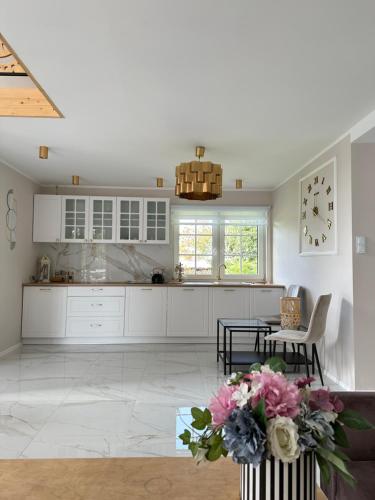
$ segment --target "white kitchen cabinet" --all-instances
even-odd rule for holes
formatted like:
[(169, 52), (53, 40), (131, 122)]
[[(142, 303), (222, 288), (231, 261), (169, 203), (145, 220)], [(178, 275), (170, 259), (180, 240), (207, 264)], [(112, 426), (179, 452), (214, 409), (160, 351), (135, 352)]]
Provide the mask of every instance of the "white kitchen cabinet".
[(62, 196), (62, 223), (61, 221), (62, 232), (61, 241), (66, 242), (89, 242), (89, 196)]
[(52, 338), (65, 336), (66, 318), (67, 288), (63, 287), (36, 286), (34, 287), (24, 287), (23, 296), (22, 338), (31, 337), (37, 338), (48, 337)]
[(175, 336), (184, 336), (188, 337), (197, 336), (208, 336), (209, 330), (209, 287), (191, 287), (173, 288), (168, 288), (167, 325), (167, 335), (172, 337)]
[(68, 297), (125, 297), (125, 287), (119, 286), (101, 286), (99, 283), (98, 285), (82, 286), (68, 286)]
[(124, 316), (124, 297), (87, 297), (68, 297), (67, 308), (67, 316), (83, 316), (96, 317), (119, 316)]
[(144, 213), (143, 236), (144, 243), (151, 244), (158, 244), (169, 243), (169, 233), (170, 215), (169, 204), (170, 200), (167, 198), (144, 198)]
[(143, 223), (144, 219), (143, 214), (143, 198), (139, 198), (117, 197), (117, 225), (116, 238), (118, 243), (129, 243), (134, 244), (143, 242)]
[(249, 319), (251, 316), (251, 307), (250, 294), (251, 290), (249, 288), (229, 287), (212, 288), (212, 314), (211, 335), (216, 335), (217, 318), (226, 318)]
[(126, 293), (126, 324), (125, 335), (134, 336), (166, 336), (167, 300), (167, 287), (144, 286), (142, 287), (128, 287)]
[(62, 201), (60, 195), (34, 195), (33, 229), (33, 242), (60, 242), (61, 238), (61, 217)]
[(266, 316), (270, 316), (280, 314), (280, 298), (284, 296), (284, 288), (252, 288), (253, 302), (253, 317)]
[(117, 211), (116, 197), (90, 197), (89, 224), (89, 242), (106, 243), (114, 243), (116, 240), (116, 209)]
[(124, 321), (123, 316), (113, 317), (77, 317), (71, 316), (67, 318), (66, 337), (86, 338), (87, 337), (123, 337)]

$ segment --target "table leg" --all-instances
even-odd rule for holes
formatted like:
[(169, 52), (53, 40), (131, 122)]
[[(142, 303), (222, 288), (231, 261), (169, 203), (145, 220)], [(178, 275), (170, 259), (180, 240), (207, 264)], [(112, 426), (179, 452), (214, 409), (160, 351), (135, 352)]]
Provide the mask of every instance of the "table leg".
[(223, 344), (223, 351), (224, 371), (224, 375), (226, 375), (226, 367), (227, 363), (226, 354), (226, 328), (224, 325), (224, 332), (223, 339), (224, 337)]
[(220, 346), (219, 337), (219, 333), (220, 327), (219, 320), (217, 320), (217, 362), (219, 362), (219, 354)]
[(229, 373), (231, 376), (232, 372), (232, 330), (229, 330), (230, 340), (230, 346), (229, 363)]
[[(272, 356), (272, 340), (269, 340), (269, 352), (271, 358)], [(270, 326), (268, 330), (268, 335), (271, 335), (272, 334), (272, 330)]]

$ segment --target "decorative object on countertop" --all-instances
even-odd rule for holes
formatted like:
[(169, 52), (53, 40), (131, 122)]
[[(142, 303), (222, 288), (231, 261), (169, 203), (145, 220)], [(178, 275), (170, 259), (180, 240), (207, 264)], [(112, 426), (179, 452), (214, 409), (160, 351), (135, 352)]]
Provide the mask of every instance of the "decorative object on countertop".
[(301, 299), (298, 297), (282, 297), (280, 300), (281, 329), (298, 330), (301, 323)]
[(80, 182), (80, 177), (77, 175), (73, 175), (72, 178), (72, 185), (75, 186), (79, 186)]
[(159, 268), (154, 268), (152, 272), (152, 277), (151, 279), (153, 284), (160, 284), (164, 283), (165, 279), (164, 280), (163, 270)]
[(40, 146), (39, 147), (39, 158), (42, 159), (48, 159), (49, 150), (48, 146), (42, 145)]
[(8, 233), (7, 237), (10, 244), (10, 249), (13, 250), (16, 246), (16, 233), (17, 211), (17, 204), (16, 200), (14, 196), (14, 191), (15, 190), (11, 189), (7, 192), (7, 196), (6, 200), (7, 204), (6, 223)]
[(50, 260), (48, 256), (44, 255), (45, 256), (42, 256), (40, 260), (40, 264), (39, 281), (49, 283), (50, 281), (50, 269), (51, 265)]
[(50, 280), (51, 282), (62, 283), (72, 283), (74, 280), (74, 272), (72, 271), (66, 271), (60, 270), (62, 271), (56, 271), (53, 277), (52, 276)]
[(179, 264), (175, 266), (175, 271), (177, 274), (177, 278), (178, 282), (182, 282), (183, 280), (183, 275), (184, 271), (183, 266), (181, 262), (179, 262)]
[(330, 393), (328, 389), (311, 390), (309, 384), (315, 378), (305, 377), (290, 382), (283, 373), (286, 366), (283, 360), (275, 357), (269, 359), (264, 365), (258, 364), (252, 365), (248, 373), (239, 372), (232, 375), (211, 400), (208, 409), (191, 408), (192, 424), (179, 437), (188, 448), (198, 463), (205, 461), (215, 461), (230, 454), (234, 462), (241, 465), (240, 484), (241, 500), (254, 500), (282, 498), (294, 498), (296, 492), (302, 492), (301, 499), (316, 500), (315, 457), (318, 462), (324, 483), (329, 481), (333, 469), (352, 485), (356, 483), (346, 466), (347, 457), (340, 448), (349, 446), (343, 426), (356, 429), (374, 429), (373, 425), (352, 410), (346, 409), (340, 399)]
[(222, 168), (220, 164), (214, 164), (209, 161), (200, 162), (205, 153), (205, 146), (196, 146), (196, 154), (198, 161), (185, 162), (176, 167), (176, 182), (175, 193), (178, 197), (193, 200), (205, 201), (222, 197)]

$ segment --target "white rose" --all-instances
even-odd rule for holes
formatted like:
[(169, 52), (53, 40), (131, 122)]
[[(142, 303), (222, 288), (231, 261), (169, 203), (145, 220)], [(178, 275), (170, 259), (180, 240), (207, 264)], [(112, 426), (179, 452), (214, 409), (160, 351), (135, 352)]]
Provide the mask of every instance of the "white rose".
[(285, 463), (289, 463), (294, 461), (300, 456), (300, 449), (298, 443), (299, 436), (298, 433), (298, 428), (291, 418), (287, 417), (278, 416), (268, 421), (267, 429), (267, 439), (269, 448), (273, 456)]

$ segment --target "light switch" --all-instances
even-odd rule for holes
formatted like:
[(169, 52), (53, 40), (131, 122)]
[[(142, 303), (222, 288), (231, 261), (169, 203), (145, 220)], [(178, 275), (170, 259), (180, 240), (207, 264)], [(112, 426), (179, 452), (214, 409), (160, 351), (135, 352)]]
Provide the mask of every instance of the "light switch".
[(366, 254), (366, 237), (364, 236), (356, 236), (356, 253), (359, 254)]

